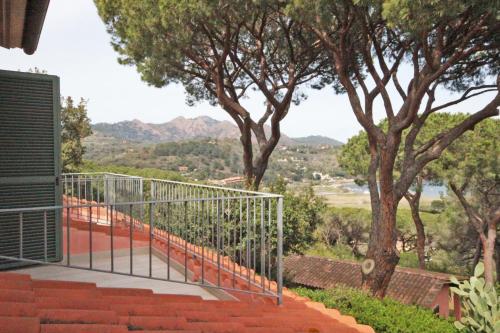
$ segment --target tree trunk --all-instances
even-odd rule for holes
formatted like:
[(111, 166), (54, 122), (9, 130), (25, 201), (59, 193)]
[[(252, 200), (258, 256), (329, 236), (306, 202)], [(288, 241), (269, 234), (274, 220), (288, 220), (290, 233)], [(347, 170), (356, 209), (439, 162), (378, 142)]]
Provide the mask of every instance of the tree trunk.
[(486, 284), (490, 285), (494, 285), (495, 281), (494, 277), (495, 265), (495, 261), (494, 257), (496, 242), (496, 228), (488, 228), (487, 234), (482, 236), (483, 253), (484, 269), (484, 275)]
[(243, 128), (239, 129), (241, 133), (240, 140), (243, 150), (243, 161), (245, 181), (245, 187), (250, 190), (253, 186), (254, 182), (253, 153), (252, 138), (250, 121), (249, 117), (244, 121)]
[(409, 204), (411, 210), (412, 218), (414, 222), (416, 230), (417, 237), (416, 242), (416, 248), (418, 259), (420, 269), (425, 269), (425, 245), (426, 239), (424, 225), (420, 215), (419, 210), (420, 199), (422, 191), (423, 181), (422, 177), (418, 176), (416, 180), (416, 190), (414, 195), (408, 192), (404, 195)]
[(496, 245), (495, 255), (496, 257), (496, 267), (497, 279), (497, 283), (499, 283), (500, 285), (500, 242), (497, 236)]
[(478, 236), (476, 243), (476, 248), (473, 259), (472, 266), (473, 270), (476, 267), (479, 262), (481, 258), (482, 250), (482, 246), (481, 237)]
[[(367, 260), (373, 260), (374, 264), (374, 269), (370, 272), (363, 272), (363, 277), (362, 288), (366, 290), (371, 290), (373, 295), (380, 298), (384, 297), (388, 286), (396, 266), (399, 261), (399, 256), (396, 247), (397, 240), (396, 229), (396, 223), (397, 203), (394, 196), (393, 183), (393, 171), (395, 152), (390, 150), (381, 150), (380, 155), (380, 169), (379, 173), (380, 191), (380, 199), (378, 202), (372, 198), (372, 227), (368, 249), (366, 256)], [(386, 147), (397, 147), (397, 145), (387, 143)]]

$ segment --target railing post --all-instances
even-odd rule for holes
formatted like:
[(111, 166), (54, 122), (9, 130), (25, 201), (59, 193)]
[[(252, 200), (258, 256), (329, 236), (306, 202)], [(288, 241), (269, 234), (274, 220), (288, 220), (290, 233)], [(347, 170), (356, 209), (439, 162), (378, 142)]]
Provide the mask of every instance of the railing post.
[(21, 211), (19, 214), (19, 239), (20, 237), (19, 246), (19, 258), (22, 259), (23, 257), (23, 214)]
[(283, 197), (278, 197), (277, 214), (277, 290), (278, 300), (277, 298), (278, 305), (281, 305), (283, 301), (282, 297), (283, 283), (283, 269), (282, 265), (283, 245)]
[[(112, 204), (109, 208), (111, 213), (110, 216), (110, 248), (111, 272), (114, 272), (114, 242), (113, 238), (114, 236), (113, 232), (114, 234), (113, 228), (114, 230), (113, 219), (113, 208)], [(108, 211), (108, 207), (106, 204), (106, 211)]]
[(46, 262), (48, 261), (47, 246), (47, 211), (44, 211), (44, 261)]
[(66, 215), (67, 221), (67, 227), (66, 231), (67, 241), (67, 266), (69, 266), (71, 265), (70, 260), (70, 218), (71, 220), (70, 215), (71, 214), (70, 209), (68, 206), (67, 209)]
[(154, 209), (153, 203), (150, 203), (149, 206), (149, 231), (149, 277), (152, 277), (152, 245), (154, 228), (153, 223), (153, 207)]

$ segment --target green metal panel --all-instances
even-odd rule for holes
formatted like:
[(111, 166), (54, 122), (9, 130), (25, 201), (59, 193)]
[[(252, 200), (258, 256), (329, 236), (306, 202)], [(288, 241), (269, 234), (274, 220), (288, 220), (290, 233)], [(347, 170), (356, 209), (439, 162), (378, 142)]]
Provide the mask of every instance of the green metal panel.
[[(62, 197), (59, 179), (61, 171), (60, 110), (59, 77), (49, 75), (4, 71), (0, 71), (0, 209), (13, 208), (57, 206), (62, 205)], [(23, 236), (22, 249), (23, 257), (29, 259), (44, 260), (44, 223), (43, 212), (30, 212), (23, 215), (23, 227), (20, 231), (19, 214), (0, 214), (0, 255), (17, 257), (20, 253), (20, 240), (21, 230)], [(62, 229), (60, 211), (47, 211), (47, 252), (49, 261), (60, 261), (62, 256), (61, 241)], [(9, 262), (0, 260), (0, 269), (19, 265), (19, 262)]]

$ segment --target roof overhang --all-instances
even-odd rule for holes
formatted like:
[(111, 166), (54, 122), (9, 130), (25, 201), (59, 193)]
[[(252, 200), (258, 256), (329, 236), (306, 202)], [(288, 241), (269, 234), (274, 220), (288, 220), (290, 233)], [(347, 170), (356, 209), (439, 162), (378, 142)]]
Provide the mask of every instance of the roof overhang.
[(22, 48), (26, 54), (32, 55), (36, 50), (50, 0), (0, 0), (0, 46), (7, 48)]

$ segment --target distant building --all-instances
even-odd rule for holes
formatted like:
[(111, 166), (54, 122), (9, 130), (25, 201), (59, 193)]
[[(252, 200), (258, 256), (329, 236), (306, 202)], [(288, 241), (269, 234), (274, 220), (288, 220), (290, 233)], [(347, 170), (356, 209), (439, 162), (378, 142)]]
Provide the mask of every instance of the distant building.
[(245, 181), (245, 177), (239, 176), (234, 176), (236, 177), (231, 177), (220, 180), (212, 180), (209, 182), (215, 185), (224, 186), (228, 185), (241, 184)]
[[(387, 296), (404, 304), (411, 304), (429, 308), (444, 317), (448, 317), (450, 310), (450, 303), (453, 303), (454, 317), (461, 318), (460, 298), (456, 294), (450, 295), (450, 275), (442, 273), (410, 268), (397, 267), (388, 286)], [(334, 288), (337, 284), (353, 288), (360, 288), (362, 283), (361, 264), (357, 262), (330, 259), (321, 257), (292, 255), (284, 259), (284, 270), (285, 280), (293, 284), (320, 289), (327, 289)]]
[(179, 172), (188, 172), (189, 170), (188, 166), (179, 166), (178, 169)]

